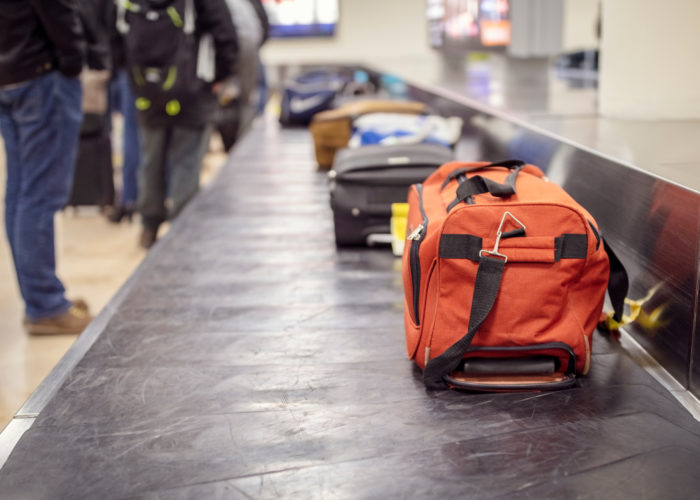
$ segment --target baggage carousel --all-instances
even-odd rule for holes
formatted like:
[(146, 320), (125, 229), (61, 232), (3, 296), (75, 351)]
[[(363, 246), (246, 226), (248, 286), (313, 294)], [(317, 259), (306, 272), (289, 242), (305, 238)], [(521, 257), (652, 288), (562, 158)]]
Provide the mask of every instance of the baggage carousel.
[[(335, 250), (326, 175), (316, 170), (308, 131), (299, 129), (281, 130), (273, 118), (261, 119), (235, 149), (216, 180), (192, 202), (127, 283), (5, 431), (5, 451), (12, 451), (0, 473), (0, 499), (68, 498), (398, 498), (692, 498), (700, 489), (700, 422), (622, 349), (616, 340), (595, 334), (591, 373), (571, 389), (556, 392), (487, 394), (425, 391), (420, 373), (406, 357), (403, 328), (403, 295), (399, 261), (387, 248)], [(10, 434), (26, 431), (15, 445)]]

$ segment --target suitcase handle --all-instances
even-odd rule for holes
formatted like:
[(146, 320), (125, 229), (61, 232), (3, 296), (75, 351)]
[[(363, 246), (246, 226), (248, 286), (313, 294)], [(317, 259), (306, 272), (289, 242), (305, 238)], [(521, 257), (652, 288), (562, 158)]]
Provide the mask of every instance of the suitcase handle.
[(493, 391), (497, 392), (506, 391), (538, 391), (564, 389), (573, 386), (576, 381), (575, 374), (558, 372), (551, 374), (523, 375), (497, 376), (478, 376), (474, 377), (469, 375), (456, 373), (445, 377), (446, 382), (451, 388), (474, 391)]
[(477, 391), (526, 391), (553, 390), (569, 387), (575, 383), (575, 355), (568, 345), (561, 343), (549, 343), (529, 346), (517, 346), (497, 348), (485, 347), (470, 349), (473, 354), (479, 351), (488, 352), (520, 352), (548, 350), (558, 350), (568, 353), (568, 362), (566, 367), (560, 367), (561, 360), (552, 355), (536, 355), (528, 357), (491, 357), (487, 358), (473, 357), (467, 358), (452, 372), (443, 378), (448, 386), (457, 389)]
[(520, 160), (513, 159), (511, 160), (506, 160), (478, 166), (465, 167), (456, 169), (449, 173), (441, 187), (441, 191), (454, 179), (459, 176), (471, 172), (487, 168), (496, 167), (503, 167), (511, 169), (522, 168), (526, 163)]

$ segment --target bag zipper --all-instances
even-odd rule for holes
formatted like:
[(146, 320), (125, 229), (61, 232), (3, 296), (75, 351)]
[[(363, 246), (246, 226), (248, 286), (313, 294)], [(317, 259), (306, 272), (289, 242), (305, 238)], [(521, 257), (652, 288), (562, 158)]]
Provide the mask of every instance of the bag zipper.
[(422, 218), (422, 222), (406, 239), (412, 241), (410, 252), (410, 263), (413, 298), (413, 306), (414, 318), (416, 325), (420, 325), (419, 314), (420, 290), (421, 269), (419, 252), (421, 244), (427, 233), (428, 219), (424, 209), (422, 196), (423, 192), (423, 187), (421, 183), (415, 185), (419, 200), (419, 207)]

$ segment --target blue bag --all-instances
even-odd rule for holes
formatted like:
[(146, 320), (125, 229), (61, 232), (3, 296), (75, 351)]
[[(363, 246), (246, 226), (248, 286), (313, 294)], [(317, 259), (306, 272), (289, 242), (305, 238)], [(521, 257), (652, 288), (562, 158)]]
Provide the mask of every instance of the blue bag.
[(343, 89), (347, 83), (346, 79), (336, 74), (320, 71), (312, 71), (303, 74), (288, 83), (283, 92), (281, 107), (280, 122), (284, 125), (308, 125), (315, 114), (332, 108), (336, 97)]

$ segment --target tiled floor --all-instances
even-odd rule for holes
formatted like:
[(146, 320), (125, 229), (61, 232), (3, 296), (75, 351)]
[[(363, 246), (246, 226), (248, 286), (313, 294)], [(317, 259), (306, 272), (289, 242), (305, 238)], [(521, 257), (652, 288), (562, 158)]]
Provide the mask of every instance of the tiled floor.
[[(146, 252), (137, 245), (140, 224), (136, 222), (116, 225), (108, 223), (96, 209), (84, 208), (78, 210), (68, 209), (56, 216), (58, 274), (66, 286), (69, 297), (81, 297), (87, 300), (93, 313), (97, 313), (109, 300), (141, 261)], [(75, 340), (75, 336), (30, 337), (22, 329), (23, 304), (20, 297), (3, 226), (0, 241), (0, 429), (4, 428), (15, 413)], [(215, 152), (208, 154), (202, 173), (203, 183), (207, 182), (223, 163), (224, 155), (214, 141), (212, 148)], [(4, 220), (5, 159), (4, 148), (0, 138), (0, 182), (3, 192), (3, 202), (0, 206), (0, 220)]]

